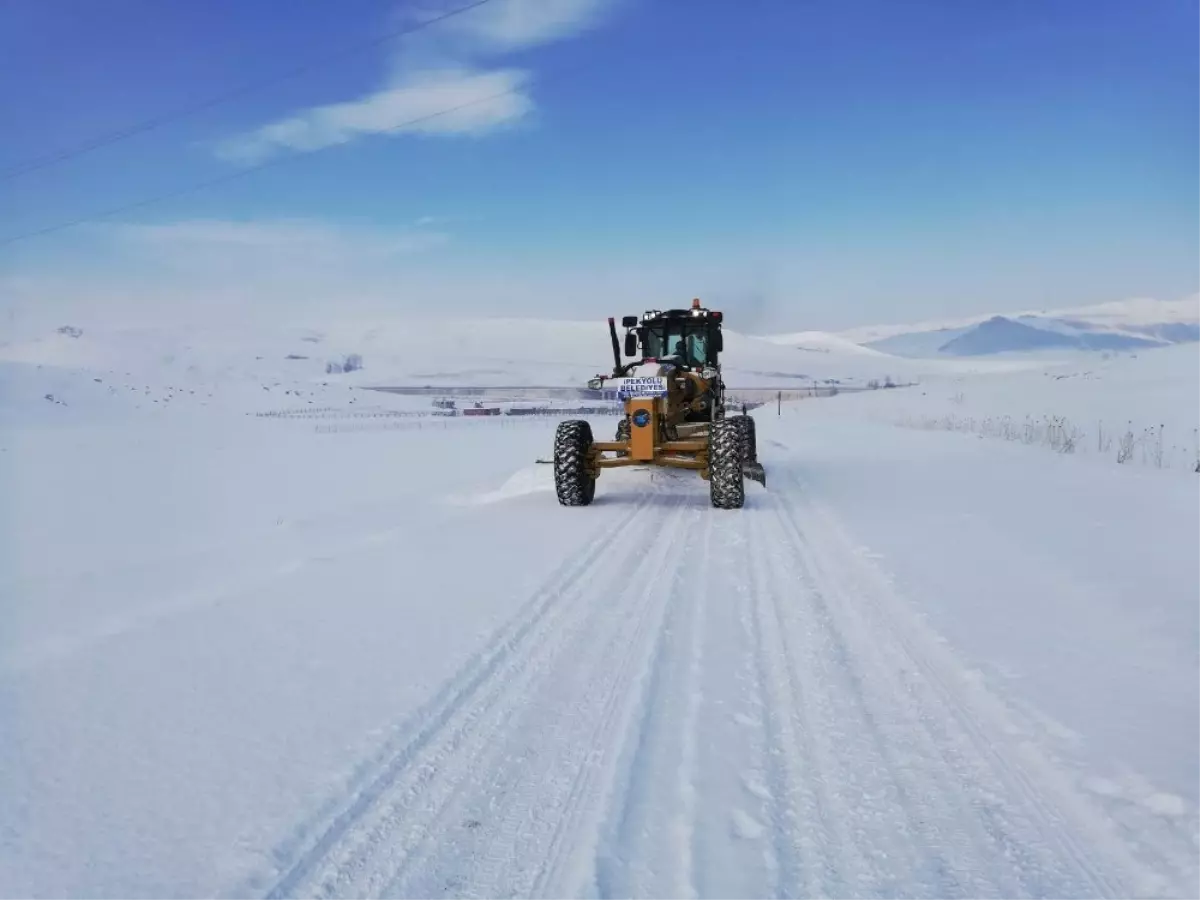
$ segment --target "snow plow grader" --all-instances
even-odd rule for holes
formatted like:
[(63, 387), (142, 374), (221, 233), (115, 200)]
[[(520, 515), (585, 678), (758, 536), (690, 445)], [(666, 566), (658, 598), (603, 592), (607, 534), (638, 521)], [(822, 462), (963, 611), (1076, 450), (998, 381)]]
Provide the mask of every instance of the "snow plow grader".
[(588, 420), (570, 420), (559, 423), (555, 437), (553, 464), (557, 498), (563, 506), (587, 506), (594, 500), (597, 479), (604, 468), (653, 466), (693, 470), (709, 483), (711, 505), (721, 509), (736, 509), (744, 506), (744, 478), (765, 485), (765, 472), (757, 459), (755, 420), (746, 414), (727, 416), (720, 360), (723, 349), (722, 313), (702, 307), (697, 298), (689, 309), (651, 310), (639, 316), (624, 316), (624, 360), (614, 318), (608, 319), (614, 362), (612, 375), (598, 375), (587, 383), (592, 390), (614, 389), (625, 407), (612, 441), (596, 441)]

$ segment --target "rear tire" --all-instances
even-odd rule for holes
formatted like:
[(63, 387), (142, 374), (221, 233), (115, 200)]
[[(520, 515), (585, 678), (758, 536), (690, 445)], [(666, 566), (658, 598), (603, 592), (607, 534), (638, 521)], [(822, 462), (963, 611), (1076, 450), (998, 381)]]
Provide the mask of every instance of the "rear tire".
[(740, 436), (740, 442), (742, 450), (742, 463), (752, 463), (757, 461), (756, 438), (756, 421), (748, 415), (739, 415), (728, 419), (737, 426)]
[(732, 418), (713, 423), (709, 440), (710, 499), (713, 507), (723, 509), (740, 509), (744, 504), (743, 459), (743, 431)]
[(559, 423), (556, 431), (554, 451), (554, 472), (556, 493), (561, 506), (585, 506), (591, 504), (595, 494), (595, 481), (589, 470), (589, 459), (594, 441), (590, 423), (585, 420), (570, 420)]

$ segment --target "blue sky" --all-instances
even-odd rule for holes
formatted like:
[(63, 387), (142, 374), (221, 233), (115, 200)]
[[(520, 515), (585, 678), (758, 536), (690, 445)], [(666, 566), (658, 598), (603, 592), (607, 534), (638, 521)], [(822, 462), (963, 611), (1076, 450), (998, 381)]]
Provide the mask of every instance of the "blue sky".
[[(1193, 0), (972, 2), (911, 0), (491, 0), (481, 7), (95, 151), (0, 183), (0, 240), (269, 163), (245, 177), (95, 222), (0, 247), (0, 307), (24, 315), (197, 320), (254, 313), (268, 319), (408, 312), (414, 308), (591, 318), (705, 295), (753, 328), (828, 328), (1145, 296), (1173, 299), (1198, 289), (1198, 14)], [(0, 6), (0, 170), (273, 77), (470, 0), (324, 0), (286, 5), (270, 0), (159, 4), (149, 0), (11, 0)], [(393, 130), (412, 118), (474, 101), (472, 105), (410, 129)]]

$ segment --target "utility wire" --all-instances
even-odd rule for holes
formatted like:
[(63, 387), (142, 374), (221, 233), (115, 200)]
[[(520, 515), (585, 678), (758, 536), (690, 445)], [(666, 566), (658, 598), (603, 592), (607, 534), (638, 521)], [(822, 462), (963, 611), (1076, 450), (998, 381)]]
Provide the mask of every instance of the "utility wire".
[[(195, 183), (178, 189), (46, 227), (0, 239), (0, 249), (21, 241), (57, 232), (132, 211), (233, 181), (282, 164), (308, 158), (339, 147), (342, 143), (335, 143), (307, 151), (300, 151), (258, 164), (245, 169)], [(504, 90), (411, 119), (374, 133), (379, 134), (394, 133), (431, 120), (514, 94), (521, 90), (523, 85), (517, 84)], [(589, 67), (595, 62), (587, 62), (565, 67), (559, 74)]]
[(468, 4), (414, 25), (395, 30), (363, 42), (343, 47), (327, 55), (312, 59), (290, 70), (263, 80), (249, 83), (223, 94), (149, 118), (133, 125), (103, 134), (73, 148), (42, 155), (0, 170), (0, 181), (10, 180), (86, 154), (95, 150), (146, 132), (310, 72), (343, 58), (373, 48), (402, 36), (414, 33), (481, 6), (491, 0), (475, 0)]

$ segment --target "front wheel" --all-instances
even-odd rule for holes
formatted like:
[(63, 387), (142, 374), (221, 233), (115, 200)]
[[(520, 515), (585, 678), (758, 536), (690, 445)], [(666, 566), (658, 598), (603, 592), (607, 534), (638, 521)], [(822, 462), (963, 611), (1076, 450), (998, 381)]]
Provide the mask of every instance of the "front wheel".
[(590, 423), (585, 420), (570, 420), (559, 423), (556, 432), (554, 450), (554, 472), (556, 493), (561, 506), (585, 506), (591, 504), (595, 494), (595, 481), (590, 466), (590, 457), (594, 441)]
[(709, 439), (710, 500), (713, 507), (723, 509), (738, 509), (744, 506), (743, 453), (742, 430), (731, 418), (713, 423)]

